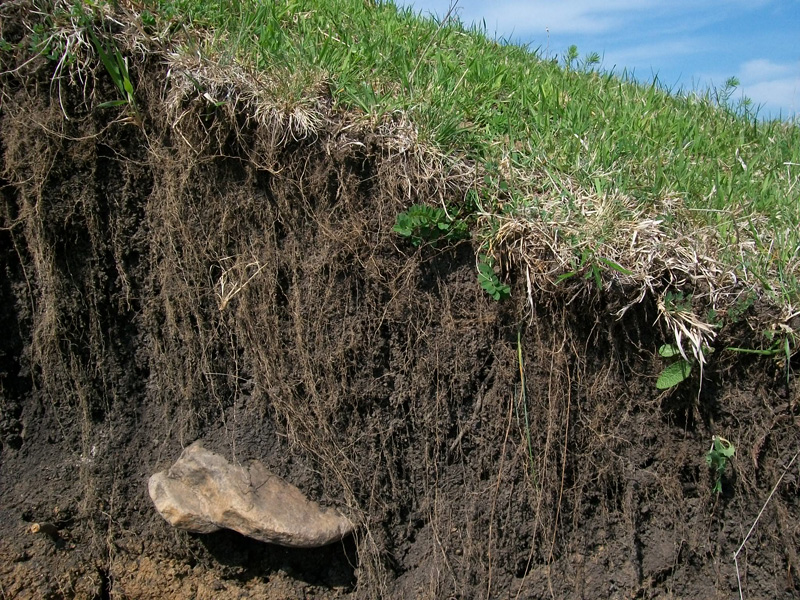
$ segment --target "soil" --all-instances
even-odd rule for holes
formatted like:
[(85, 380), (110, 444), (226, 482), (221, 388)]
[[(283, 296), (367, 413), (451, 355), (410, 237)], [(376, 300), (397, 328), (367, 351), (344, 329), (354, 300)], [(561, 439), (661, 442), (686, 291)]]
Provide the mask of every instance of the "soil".
[[(732, 598), (740, 594), (733, 554), (746, 539), (738, 560), (743, 598), (800, 598), (800, 462), (789, 463), (800, 447), (798, 381), (777, 360), (723, 351), (749, 329), (722, 331), (705, 372), (664, 393), (654, 383), (664, 364), (655, 350), (670, 338), (658, 322), (654, 300), (648, 297), (616, 319), (625, 291), (592, 288), (528, 297), (524, 279), (511, 271), (512, 299), (495, 303), (476, 282), (474, 243), (414, 248), (391, 231), (398, 211), (434, 198), (456, 203), (466, 187), (457, 179), (431, 177), (419, 166), (427, 157), (393, 143), (367, 124), (355, 125), (320, 100), (326, 123), (313, 134), (293, 135), (288, 115), (261, 123), (244, 100), (216, 109), (196, 90), (170, 106), (166, 100), (174, 76), (155, 53), (132, 67), (140, 114), (132, 120), (123, 108), (97, 108), (97, 102), (114, 98), (114, 86), (98, 71), (88, 100), (78, 83), (53, 84), (55, 64), (43, 57), (28, 63), (5, 54), (1, 77), (0, 150), (2, 154), (0, 266), (0, 598)], [(234, 462), (258, 459), (323, 505), (336, 506), (358, 524), (356, 536), (323, 549), (299, 550), (270, 546), (226, 531), (204, 536), (173, 530), (155, 511), (147, 493), (147, 477), (176, 461), (182, 448), (199, 439)], [(738, 452), (723, 476), (720, 495), (704, 459), (714, 434), (734, 442)], [(55, 534), (31, 533), (32, 523), (52, 523)]]

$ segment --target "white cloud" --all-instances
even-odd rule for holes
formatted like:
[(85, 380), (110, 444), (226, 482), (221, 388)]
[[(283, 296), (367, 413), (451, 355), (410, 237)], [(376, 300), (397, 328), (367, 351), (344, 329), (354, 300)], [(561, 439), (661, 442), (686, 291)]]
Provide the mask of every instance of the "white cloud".
[[(554, 35), (604, 33), (632, 25), (638, 18), (678, 18), (682, 28), (692, 28), (711, 19), (720, 20), (730, 10), (754, 9), (771, 3), (775, 0), (705, 0), (699, 3), (695, 0), (673, 0), (668, 3), (649, 0), (496, 0), (489, 2), (483, 0), (461, 0), (457, 3), (455, 11), (466, 24), (485, 20), (489, 32), (503, 37), (542, 34), (547, 28)], [(416, 10), (433, 13), (442, 18), (447, 12), (455, 0), (398, 0), (398, 4), (414, 6)], [(678, 25), (664, 22), (662, 26), (671, 27)]]
[[(555, 34), (581, 34), (606, 32), (623, 25), (638, 12), (644, 12), (657, 5), (656, 0), (569, 0), (542, 0), (532, 1), (510, 0), (498, 0), (489, 3), (479, 0), (462, 0), (457, 5), (456, 12), (464, 23), (468, 24), (485, 20), (488, 31), (503, 37), (531, 34), (544, 34), (546, 29)], [(450, 0), (411, 0), (401, 4), (414, 6), (416, 10), (433, 13), (441, 17), (445, 15), (450, 7)]]
[(465, 21), (476, 20), (484, 18), (490, 31), (494, 28), (505, 34), (521, 35), (525, 33), (533, 33), (544, 34), (547, 28), (553, 34), (586, 33), (602, 33), (622, 26), (632, 11), (643, 3), (624, 0), (602, 4), (594, 1), (549, 2), (519, 2), (507, 1), (475, 6), (475, 15), (465, 8), (463, 16)]
[(789, 77), (793, 75), (800, 78), (800, 63), (796, 65), (781, 64), (765, 59), (754, 59), (746, 62), (741, 65), (739, 71), (739, 77), (742, 82), (760, 82)]
[(780, 63), (766, 59), (760, 58), (747, 61), (740, 65), (737, 75), (741, 83), (740, 88), (741, 94), (752, 100), (755, 105), (762, 105), (764, 112), (776, 117), (780, 110), (785, 118), (800, 114), (800, 62), (792, 63)]
[(653, 65), (662, 64), (678, 56), (687, 56), (701, 53), (712, 47), (712, 42), (698, 37), (659, 41), (647, 44), (619, 48), (605, 53), (602, 65), (607, 68), (615, 66), (619, 68), (626, 67), (630, 68), (634, 67), (638, 69), (643, 67), (648, 69)]
[(773, 117), (777, 117), (779, 112), (783, 118), (800, 115), (800, 79), (781, 79), (762, 82), (747, 86), (741, 86), (742, 93), (753, 101), (754, 105), (763, 107), (762, 113), (767, 113)]

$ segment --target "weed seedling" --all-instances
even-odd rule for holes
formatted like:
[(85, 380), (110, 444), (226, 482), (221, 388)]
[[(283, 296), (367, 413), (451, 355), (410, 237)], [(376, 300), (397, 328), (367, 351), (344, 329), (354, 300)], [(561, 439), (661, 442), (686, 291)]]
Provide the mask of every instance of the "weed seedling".
[(127, 62), (122, 56), (119, 50), (113, 44), (111, 50), (107, 49), (95, 34), (93, 30), (89, 29), (90, 37), (100, 57), (102, 63), (112, 80), (122, 99), (100, 103), (97, 107), (104, 108), (118, 106), (128, 106), (135, 121), (139, 123), (140, 117), (135, 98), (134, 90), (128, 69)]
[(728, 347), (727, 350), (739, 353), (752, 354), (775, 358), (785, 370), (787, 386), (789, 384), (791, 369), (791, 362), (792, 356), (800, 350), (800, 336), (787, 327), (784, 331), (764, 331), (763, 336), (770, 342), (770, 346), (765, 349), (756, 349), (737, 347)]
[(406, 211), (399, 213), (396, 218), (396, 223), (393, 230), (400, 235), (408, 239), (414, 246), (418, 246), (425, 242), (435, 244), (441, 240), (453, 242), (468, 238), (470, 235), (467, 222), (457, 216), (451, 217), (444, 209), (421, 205), (413, 205)]
[(593, 279), (599, 289), (603, 289), (603, 280), (602, 273), (604, 269), (612, 269), (624, 275), (632, 275), (631, 271), (626, 269), (617, 263), (609, 259), (598, 256), (593, 250), (585, 248), (581, 250), (579, 262), (577, 269), (560, 275), (557, 280), (559, 282), (566, 280), (583, 273), (585, 279), (589, 280)]
[(671, 359), (676, 359), (661, 372), (656, 383), (656, 387), (661, 390), (671, 388), (677, 385), (688, 377), (691, 373), (693, 362), (683, 357), (680, 350), (676, 344), (667, 344), (660, 347), (658, 353), (662, 358)]
[(705, 458), (707, 465), (714, 471), (715, 477), (715, 484), (712, 493), (721, 493), (722, 489), (722, 476), (727, 465), (728, 460), (733, 457), (735, 450), (734, 445), (726, 439), (719, 436), (712, 436), (712, 445)]
[(510, 286), (501, 282), (494, 270), (494, 262), (493, 258), (484, 254), (480, 254), (478, 264), (478, 279), (481, 286), (495, 301), (497, 301), (510, 297)]

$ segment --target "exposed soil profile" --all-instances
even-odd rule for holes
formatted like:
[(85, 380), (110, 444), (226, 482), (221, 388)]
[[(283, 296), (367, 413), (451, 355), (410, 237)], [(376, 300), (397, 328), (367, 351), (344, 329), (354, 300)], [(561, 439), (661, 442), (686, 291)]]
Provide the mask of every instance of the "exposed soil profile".
[[(115, 91), (99, 69), (88, 101), (79, 85), (52, 84), (54, 64), (46, 59), (4, 65), (0, 76), (2, 177), (0, 249), (0, 598), (733, 598), (740, 594), (733, 556), (775, 489), (738, 559), (744, 598), (800, 598), (800, 465), (787, 466), (800, 445), (800, 398), (796, 379), (772, 359), (720, 351), (745, 331), (722, 332), (698, 397), (699, 377), (665, 393), (654, 388), (663, 364), (655, 350), (668, 339), (648, 297), (618, 318), (611, 315), (625, 299), (593, 289), (528, 298), (524, 278), (510, 269), (511, 299), (496, 303), (482, 291), (475, 277), (475, 250), (469, 241), (446, 247), (411, 247), (392, 231), (397, 213), (414, 202), (456, 201), (471, 184), (469, 170), (427, 171), (430, 158), (401, 140), (404, 124), (357, 125), (328, 107), (321, 91), (316, 108), (326, 117), (312, 132), (278, 110), (259, 116), (244, 99), (216, 106), (155, 53), (132, 71), (137, 83), (138, 123), (119, 110), (95, 108)], [(155, 511), (147, 493), (147, 478), (175, 461), (183, 448), (198, 439), (234, 463), (257, 459), (324, 505), (336, 506), (359, 526), (355, 537), (317, 550), (284, 549), (225, 532), (197, 535), (173, 530)], [(717, 496), (704, 457), (713, 435), (723, 435), (738, 448)], [(53, 523), (54, 535), (29, 533), (32, 523)]]

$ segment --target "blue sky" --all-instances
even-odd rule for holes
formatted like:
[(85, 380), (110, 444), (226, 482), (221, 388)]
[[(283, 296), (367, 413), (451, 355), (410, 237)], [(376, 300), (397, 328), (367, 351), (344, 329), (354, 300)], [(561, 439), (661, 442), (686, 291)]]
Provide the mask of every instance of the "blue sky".
[[(655, 74), (663, 84), (672, 89), (703, 90), (710, 86), (721, 88), (729, 77), (736, 76), (741, 84), (732, 98), (737, 99), (743, 94), (762, 106), (761, 116), (800, 117), (800, 0), (459, 0), (455, 10), (464, 24), (483, 21), (490, 36), (530, 45), (544, 55), (561, 57), (572, 43), (577, 45), (581, 57), (596, 51), (602, 58), (601, 68), (619, 73), (632, 70), (638, 79), (650, 82)], [(451, 0), (396, 0), (396, 5), (413, 6), (416, 12), (431, 13), (443, 17), (451, 6)]]

